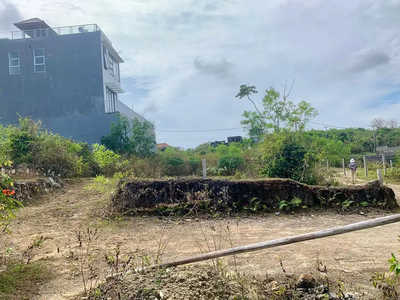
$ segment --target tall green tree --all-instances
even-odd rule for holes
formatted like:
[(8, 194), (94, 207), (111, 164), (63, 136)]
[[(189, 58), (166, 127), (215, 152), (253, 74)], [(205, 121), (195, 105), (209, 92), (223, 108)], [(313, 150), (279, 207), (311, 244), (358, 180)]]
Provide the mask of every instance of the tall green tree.
[(147, 121), (141, 122), (137, 119), (133, 119), (131, 124), (132, 128), (132, 135), (130, 138), (130, 145), (131, 153), (137, 156), (141, 157), (145, 157), (151, 155), (156, 146), (156, 142), (155, 137), (153, 133), (153, 125)]
[(267, 90), (265, 95), (262, 100), (261, 109), (250, 96), (257, 93), (256, 86), (241, 85), (240, 90), (236, 97), (240, 99), (247, 97), (249, 101), (251, 101), (254, 106), (256, 111), (245, 111), (242, 115), (245, 119), (241, 121), (241, 124), (246, 126), (246, 128), (251, 136), (261, 137), (266, 132), (271, 129), (275, 132), (279, 132), (283, 128), (296, 131), (300, 131), (304, 130), (306, 126), (318, 113), (311, 105), (311, 104), (305, 101), (295, 104), (288, 99), (291, 93), (294, 84), (294, 80), (288, 90), (287, 83), (283, 87), (283, 93), (282, 95), (273, 87)]
[(119, 154), (127, 153), (131, 153), (130, 144), (130, 120), (125, 117), (119, 115), (117, 122), (111, 122), (110, 127), (110, 131), (108, 135), (101, 137), (100, 141), (102, 145), (104, 145), (108, 149), (113, 151)]
[(151, 156), (156, 145), (155, 137), (153, 131), (153, 125), (147, 121), (142, 122), (137, 119), (130, 120), (126, 117), (119, 115), (117, 123), (113, 122), (111, 124), (111, 128), (110, 133), (106, 136), (101, 137), (101, 144), (103, 145), (108, 149), (120, 154), (132, 154), (141, 157)]

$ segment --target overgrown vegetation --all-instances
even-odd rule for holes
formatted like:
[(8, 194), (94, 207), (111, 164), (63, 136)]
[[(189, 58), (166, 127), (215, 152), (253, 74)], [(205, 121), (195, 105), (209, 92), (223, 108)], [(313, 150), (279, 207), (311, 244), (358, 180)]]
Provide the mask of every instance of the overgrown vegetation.
[[(0, 173), (0, 228), (3, 232), (5, 231), (9, 233), (9, 231), (7, 227), (9, 220), (15, 218), (14, 211), (21, 207), (22, 207), (22, 203), (14, 198), (15, 191), (13, 189), (13, 183), (11, 178), (7, 175), (3, 173)], [(9, 161), (4, 161), (6, 162), (0, 163), (0, 167), (4, 166), (8, 166), (12, 163)]]
[[(78, 142), (53, 134), (44, 128), (39, 121), (21, 117), (19, 126), (0, 127), (0, 159), (4, 162), (10, 160), (14, 162), (13, 167), (23, 164), (28, 165), (39, 174), (67, 177), (84, 177), (102, 175), (111, 177), (115, 174), (125, 177), (148, 178), (158, 178), (166, 176), (202, 176), (202, 159), (206, 159), (208, 176), (227, 176), (236, 179), (262, 178), (269, 177), (288, 178), (308, 184), (335, 184), (334, 179), (326, 169), (325, 160), (329, 159), (331, 166), (341, 166), (343, 157), (347, 160), (358, 152), (354, 150), (354, 144), (363, 145), (362, 139), (371, 140), (366, 131), (358, 129), (319, 131), (305, 131), (303, 126), (311, 116), (310, 114), (295, 130), (290, 120), (295, 117), (279, 116), (279, 130), (276, 126), (276, 116), (274, 126), (266, 126), (260, 142), (256, 143), (251, 139), (245, 139), (241, 142), (212, 147), (207, 142), (193, 149), (181, 150), (172, 146), (162, 151), (155, 151), (155, 141), (151, 125), (135, 120), (131, 122), (122, 116), (117, 123), (112, 124), (110, 134), (102, 138), (102, 144), (89, 145), (86, 143)], [(393, 162), (394, 168), (388, 171), (388, 178), (395, 180), (400, 178), (398, 156)], [(377, 166), (371, 163), (369, 167), (375, 170)]]
[[(396, 256), (391, 252), (391, 258), (388, 260), (389, 268), (388, 272), (377, 272), (371, 279), (374, 287), (379, 289), (383, 292), (384, 299), (392, 300), (397, 299), (400, 295), (400, 262)], [(399, 238), (400, 240), (400, 235)]]
[(51, 275), (51, 272), (47, 266), (42, 262), (34, 262), (27, 264), (21, 261), (11, 261), (6, 264), (6, 269), (0, 273), (0, 298), (6, 300), (29, 299), (38, 294), (39, 294), (39, 289), (42, 283), (50, 279)]

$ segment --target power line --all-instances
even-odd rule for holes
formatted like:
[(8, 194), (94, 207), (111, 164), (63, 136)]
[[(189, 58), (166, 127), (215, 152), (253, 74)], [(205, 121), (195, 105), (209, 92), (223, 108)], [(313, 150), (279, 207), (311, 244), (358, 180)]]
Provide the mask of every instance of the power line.
[(314, 122), (309, 121), (311, 122), (308, 123), (313, 124), (325, 126), (325, 128), (327, 127), (338, 128), (342, 129), (346, 129), (346, 127), (342, 127), (333, 125), (326, 124)]
[(211, 129), (193, 130), (157, 130), (157, 129), (154, 131), (161, 132), (180, 132), (178, 133), (186, 132), (204, 132), (221, 131), (227, 131), (232, 130), (243, 129), (243, 127), (237, 127), (233, 128), (229, 128), (215, 129)]
[(174, 140), (179, 141), (194, 140), (200, 140), (204, 141), (202, 140), (213, 141), (224, 140), (227, 138), (225, 137), (223, 138), (205, 138), (199, 139), (201, 138), (197, 139), (169, 139), (169, 138), (165, 140)]
[[(225, 131), (234, 130), (243, 129), (243, 127), (234, 127), (232, 128), (227, 128), (213, 129), (209, 129), (189, 130), (160, 130), (156, 129), (154, 130), (158, 132), (173, 133), (187, 133), (206, 132), (210, 132)], [(319, 125), (332, 128), (347, 129), (352, 127), (345, 127), (327, 124), (323, 123), (313, 122), (310, 121), (309, 123), (312, 124)], [(368, 127), (372, 127), (370, 126), (356, 126), (362, 128)]]
[[(313, 124), (320, 125), (333, 128), (346, 129), (353, 128), (351, 127), (341, 127), (339, 126), (326, 124), (322, 123), (312, 122), (311, 121), (308, 123)], [(359, 128), (372, 127), (370, 126), (356, 126)]]

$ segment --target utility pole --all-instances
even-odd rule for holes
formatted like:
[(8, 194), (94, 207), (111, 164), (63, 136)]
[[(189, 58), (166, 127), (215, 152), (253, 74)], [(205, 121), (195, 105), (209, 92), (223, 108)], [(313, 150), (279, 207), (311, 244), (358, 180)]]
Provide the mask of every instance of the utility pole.
[(325, 126), (326, 136), (326, 138), (328, 138), (327, 129), (329, 127)]
[(374, 152), (376, 155), (376, 137), (375, 126), (371, 126), (373, 127), (373, 134), (374, 148)]

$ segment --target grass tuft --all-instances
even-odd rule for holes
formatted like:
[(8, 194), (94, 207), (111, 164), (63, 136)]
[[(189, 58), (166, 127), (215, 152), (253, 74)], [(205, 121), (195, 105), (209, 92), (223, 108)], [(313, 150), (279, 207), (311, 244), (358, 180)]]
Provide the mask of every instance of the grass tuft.
[(6, 269), (0, 273), (0, 299), (8, 300), (21, 299), (29, 299), (33, 296), (38, 294), (39, 290), (40, 284), (45, 282), (51, 278), (51, 273), (49, 268), (42, 262), (33, 262), (29, 264), (26, 264), (20, 261), (15, 262), (9, 262)]

